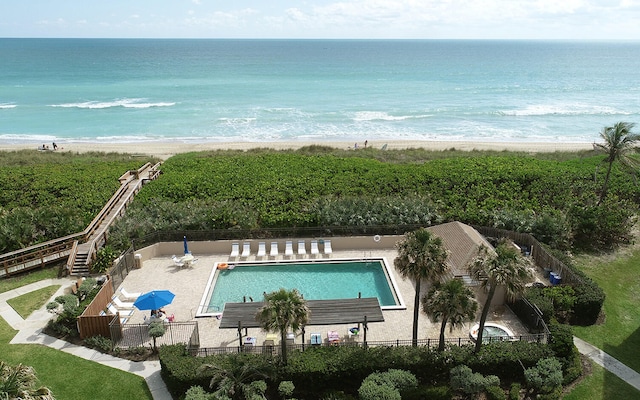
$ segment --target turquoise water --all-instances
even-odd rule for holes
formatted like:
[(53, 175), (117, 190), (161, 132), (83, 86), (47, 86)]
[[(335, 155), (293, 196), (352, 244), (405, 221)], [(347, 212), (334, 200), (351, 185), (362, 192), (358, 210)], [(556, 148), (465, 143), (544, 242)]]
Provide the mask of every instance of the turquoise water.
[(209, 302), (208, 313), (222, 311), (226, 302), (235, 302), (250, 301), (250, 297), (257, 301), (263, 301), (263, 291), (268, 293), (284, 288), (288, 290), (296, 288), (308, 300), (319, 300), (357, 298), (359, 293), (364, 297), (377, 297), (381, 306), (393, 306), (397, 304), (381, 262), (376, 260), (367, 262), (325, 262), (262, 264), (236, 266), (233, 270), (220, 270)]
[(180, 40), (118, 39), (0, 39), (0, 143), (101, 142), (179, 141), (185, 142), (352, 141), (380, 146), (386, 140), (444, 140), (564, 142), (593, 142), (601, 128), (619, 121), (640, 122), (640, 42), (436, 40)]

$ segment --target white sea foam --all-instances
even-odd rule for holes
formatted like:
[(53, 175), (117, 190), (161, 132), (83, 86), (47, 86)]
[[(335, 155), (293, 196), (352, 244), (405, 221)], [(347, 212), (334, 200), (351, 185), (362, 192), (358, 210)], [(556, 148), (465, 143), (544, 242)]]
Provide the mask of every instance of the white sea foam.
[(12, 109), (17, 107), (17, 105), (9, 103), (3, 103), (5, 104), (0, 104), (0, 109)]
[(530, 105), (520, 109), (499, 111), (497, 114), (509, 116), (534, 116), (557, 115), (565, 115), (569, 116), (582, 115), (631, 115), (631, 113), (613, 108), (614, 107), (585, 104), (571, 104), (565, 105), (561, 104), (555, 105)]
[(353, 117), (354, 121), (362, 122), (363, 121), (374, 121), (378, 120), (387, 121), (400, 121), (404, 120), (413, 119), (426, 118), (431, 116), (427, 114), (417, 115), (405, 115), (395, 116), (383, 111), (361, 111), (355, 113)]
[(67, 103), (50, 105), (51, 107), (68, 108), (95, 109), (103, 109), (115, 107), (132, 108), (169, 107), (175, 105), (175, 102), (143, 102), (148, 99), (123, 98), (125, 99), (118, 99), (111, 101), (90, 101), (75, 103)]

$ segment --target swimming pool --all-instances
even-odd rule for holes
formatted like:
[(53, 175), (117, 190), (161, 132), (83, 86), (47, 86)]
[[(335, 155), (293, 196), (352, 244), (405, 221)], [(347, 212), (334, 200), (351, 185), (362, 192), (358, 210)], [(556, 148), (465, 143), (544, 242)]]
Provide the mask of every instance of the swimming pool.
[(405, 309), (404, 304), (395, 284), (393, 277), (389, 272), (386, 262), (382, 257), (363, 260), (325, 260), (262, 262), (237, 262), (223, 270), (217, 269), (218, 262), (212, 272), (196, 316), (211, 316), (221, 313), (226, 302), (262, 301), (264, 292), (271, 292), (281, 289), (298, 289), (307, 300), (317, 300), (340, 299), (363, 297), (377, 297), (383, 309)]

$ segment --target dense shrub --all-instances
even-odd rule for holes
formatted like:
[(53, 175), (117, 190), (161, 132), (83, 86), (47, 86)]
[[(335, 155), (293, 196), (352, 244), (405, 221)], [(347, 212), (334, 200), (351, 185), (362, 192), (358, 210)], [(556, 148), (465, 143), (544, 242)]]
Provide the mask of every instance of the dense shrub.
[(333, 224), (358, 226), (415, 223), (426, 225), (455, 219), (470, 224), (492, 225), (534, 234), (541, 240), (565, 250), (576, 236), (588, 246), (602, 246), (628, 239), (635, 195), (623, 180), (614, 180), (606, 208), (615, 208), (602, 231), (593, 228), (606, 207), (594, 208), (597, 186), (591, 178), (600, 158), (594, 157), (563, 162), (509, 155), (465, 156), (459, 155), (412, 164), (385, 163), (367, 158), (367, 154), (346, 157), (324, 153), (256, 151), (245, 153), (230, 152), (181, 154), (170, 158), (163, 164), (161, 177), (143, 188), (129, 211), (112, 236), (119, 246), (126, 246), (126, 238), (143, 236), (155, 230), (192, 230), (310, 226)]
[(465, 365), (460, 365), (451, 369), (450, 374), (450, 384), (453, 390), (468, 395), (476, 395), (484, 391), (491, 386), (499, 386), (500, 382), (499, 377), (492, 375), (486, 376), (486, 377), (479, 373), (473, 373), (471, 369)]
[(485, 390), (487, 397), (488, 400), (506, 400), (506, 396), (504, 391), (501, 387), (497, 386), (490, 386), (485, 389)]
[(385, 372), (376, 372), (366, 377), (359, 388), (358, 393), (361, 400), (393, 400), (402, 398), (401, 393), (403, 391), (412, 389), (417, 387), (418, 383), (416, 378), (411, 372), (395, 369), (391, 369)]
[(549, 326), (550, 333), (549, 346), (559, 361), (562, 365), (563, 377), (563, 384), (568, 384), (578, 378), (582, 373), (582, 366), (580, 354), (573, 341), (573, 336), (571, 326), (563, 324), (553, 323)]
[(295, 387), (295, 385), (290, 381), (283, 381), (279, 383), (278, 387), (278, 391), (279, 395), (283, 398), (287, 398), (291, 397), (294, 391)]
[(104, 353), (109, 353), (112, 348), (112, 343), (111, 339), (104, 337), (100, 335), (89, 337), (84, 339), (85, 345), (88, 347), (97, 349)]
[(525, 372), (525, 378), (528, 386), (533, 389), (537, 393), (545, 394), (550, 393), (561, 387), (563, 381), (562, 368), (560, 362), (554, 358), (546, 358), (538, 361), (535, 367), (526, 369)]

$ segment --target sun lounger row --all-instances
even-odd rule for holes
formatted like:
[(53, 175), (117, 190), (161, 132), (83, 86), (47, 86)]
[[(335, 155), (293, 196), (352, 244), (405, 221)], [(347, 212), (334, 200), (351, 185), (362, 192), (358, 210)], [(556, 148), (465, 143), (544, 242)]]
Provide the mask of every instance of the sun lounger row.
[[(318, 241), (313, 239), (310, 243), (310, 253), (313, 257), (321, 254), (319, 244), (323, 245), (323, 255), (330, 256), (332, 252), (331, 240)], [(286, 241), (284, 255), (286, 257), (292, 257), (296, 254), (302, 257), (306, 256), (307, 252), (306, 244), (305, 240), (299, 240), (297, 243), (297, 252), (294, 253), (293, 241)], [(244, 242), (242, 248), (242, 252), (240, 252), (240, 243), (232, 243), (232, 250), (230, 254), (230, 258), (248, 258), (251, 254), (251, 242)], [(261, 258), (267, 256), (266, 242), (259, 242), (256, 257)], [(271, 242), (271, 246), (268, 255), (275, 258), (280, 255), (278, 242)]]

